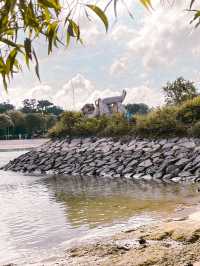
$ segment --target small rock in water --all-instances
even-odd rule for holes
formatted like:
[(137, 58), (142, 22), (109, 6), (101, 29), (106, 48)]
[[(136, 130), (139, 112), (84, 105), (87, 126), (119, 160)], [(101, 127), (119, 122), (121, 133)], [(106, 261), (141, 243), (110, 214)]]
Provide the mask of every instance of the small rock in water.
[(138, 241), (140, 245), (146, 244), (146, 241), (142, 236)]

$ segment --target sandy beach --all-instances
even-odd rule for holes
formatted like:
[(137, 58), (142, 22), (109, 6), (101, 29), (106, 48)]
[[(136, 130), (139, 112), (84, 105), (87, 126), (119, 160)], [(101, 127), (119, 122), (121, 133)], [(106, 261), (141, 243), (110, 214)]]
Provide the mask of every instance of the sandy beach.
[(28, 149), (35, 148), (43, 144), (49, 140), (50, 139), (23, 139), (19, 140), (0, 140), (0, 151), (11, 150), (23, 150)]
[(66, 256), (58, 261), (51, 264), (50, 261), (45, 265), (58, 265), (62, 266), (67, 265), (93, 266), (97, 265), (106, 266), (112, 265), (121, 266), (145, 266), (149, 265), (164, 266), (200, 266), (200, 212), (199, 210), (185, 216), (183, 212), (175, 214), (173, 217), (153, 225), (143, 226), (137, 229), (129, 230), (118, 233), (112, 237), (101, 240), (94, 243), (81, 245), (66, 251)]

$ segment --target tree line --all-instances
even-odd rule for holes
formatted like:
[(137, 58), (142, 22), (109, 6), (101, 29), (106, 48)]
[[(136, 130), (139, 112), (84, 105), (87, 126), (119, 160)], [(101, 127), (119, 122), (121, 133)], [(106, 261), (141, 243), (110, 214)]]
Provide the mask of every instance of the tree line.
[(50, 127), (54, 126), (57, 121), (59, 116), (64, 110), (60, 107), (55, 105), (47, 100), (41, 100), (37, 101), (36, 99), (25, 99), (21, 108), (17, 108), (13, 105), (7, 102), (0, 103), (0, 139), (9, 138), (30, 138), (34, 137), (45, 136)]

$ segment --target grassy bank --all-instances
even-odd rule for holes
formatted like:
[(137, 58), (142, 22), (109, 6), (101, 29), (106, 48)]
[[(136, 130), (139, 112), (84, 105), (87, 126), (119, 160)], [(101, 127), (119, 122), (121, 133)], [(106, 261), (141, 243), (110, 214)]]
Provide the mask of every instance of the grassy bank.
[(164, 137), (185, 136), (200, 137), (200, 96), (199, 96), (178, 105), (167, 105), (161, 108), (157, 108), (145, 115), (136, 115), (131, 118), (131, 121), (127, 121), (122, 115), (116, 114), (111, 117), (87, 118), (81, 113), (77, 112), (65, 112), (61, 115), (60, 119), (56, 124), (49, 132), (49, 136), (53, 138), (55, 137), (76, 136), (87, 136), (110, 137), (116, 137), (130, 135), (153, 138), (151, 137)]

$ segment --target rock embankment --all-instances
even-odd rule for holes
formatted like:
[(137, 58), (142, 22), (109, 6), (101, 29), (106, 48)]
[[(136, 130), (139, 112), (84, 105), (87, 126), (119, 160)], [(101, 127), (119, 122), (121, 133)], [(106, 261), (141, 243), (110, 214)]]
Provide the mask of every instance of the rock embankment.
[(158, 140), (136, 139), (138, 138), (114, 140), (110, 138), (82, 138), (84, 139), (60, 140), (51, 141), (23, 155), (12, 161), (3, 168), (5, 170), (19, 171), (32, 173), (33, 172), (49, 172), (62, 175), (107, 176), (115, 178), (120, 177), (149, 180), (154, 179), (170, 180), (175, 182), (186, 181), (200, 182), (200, 139), (179, 138)]

